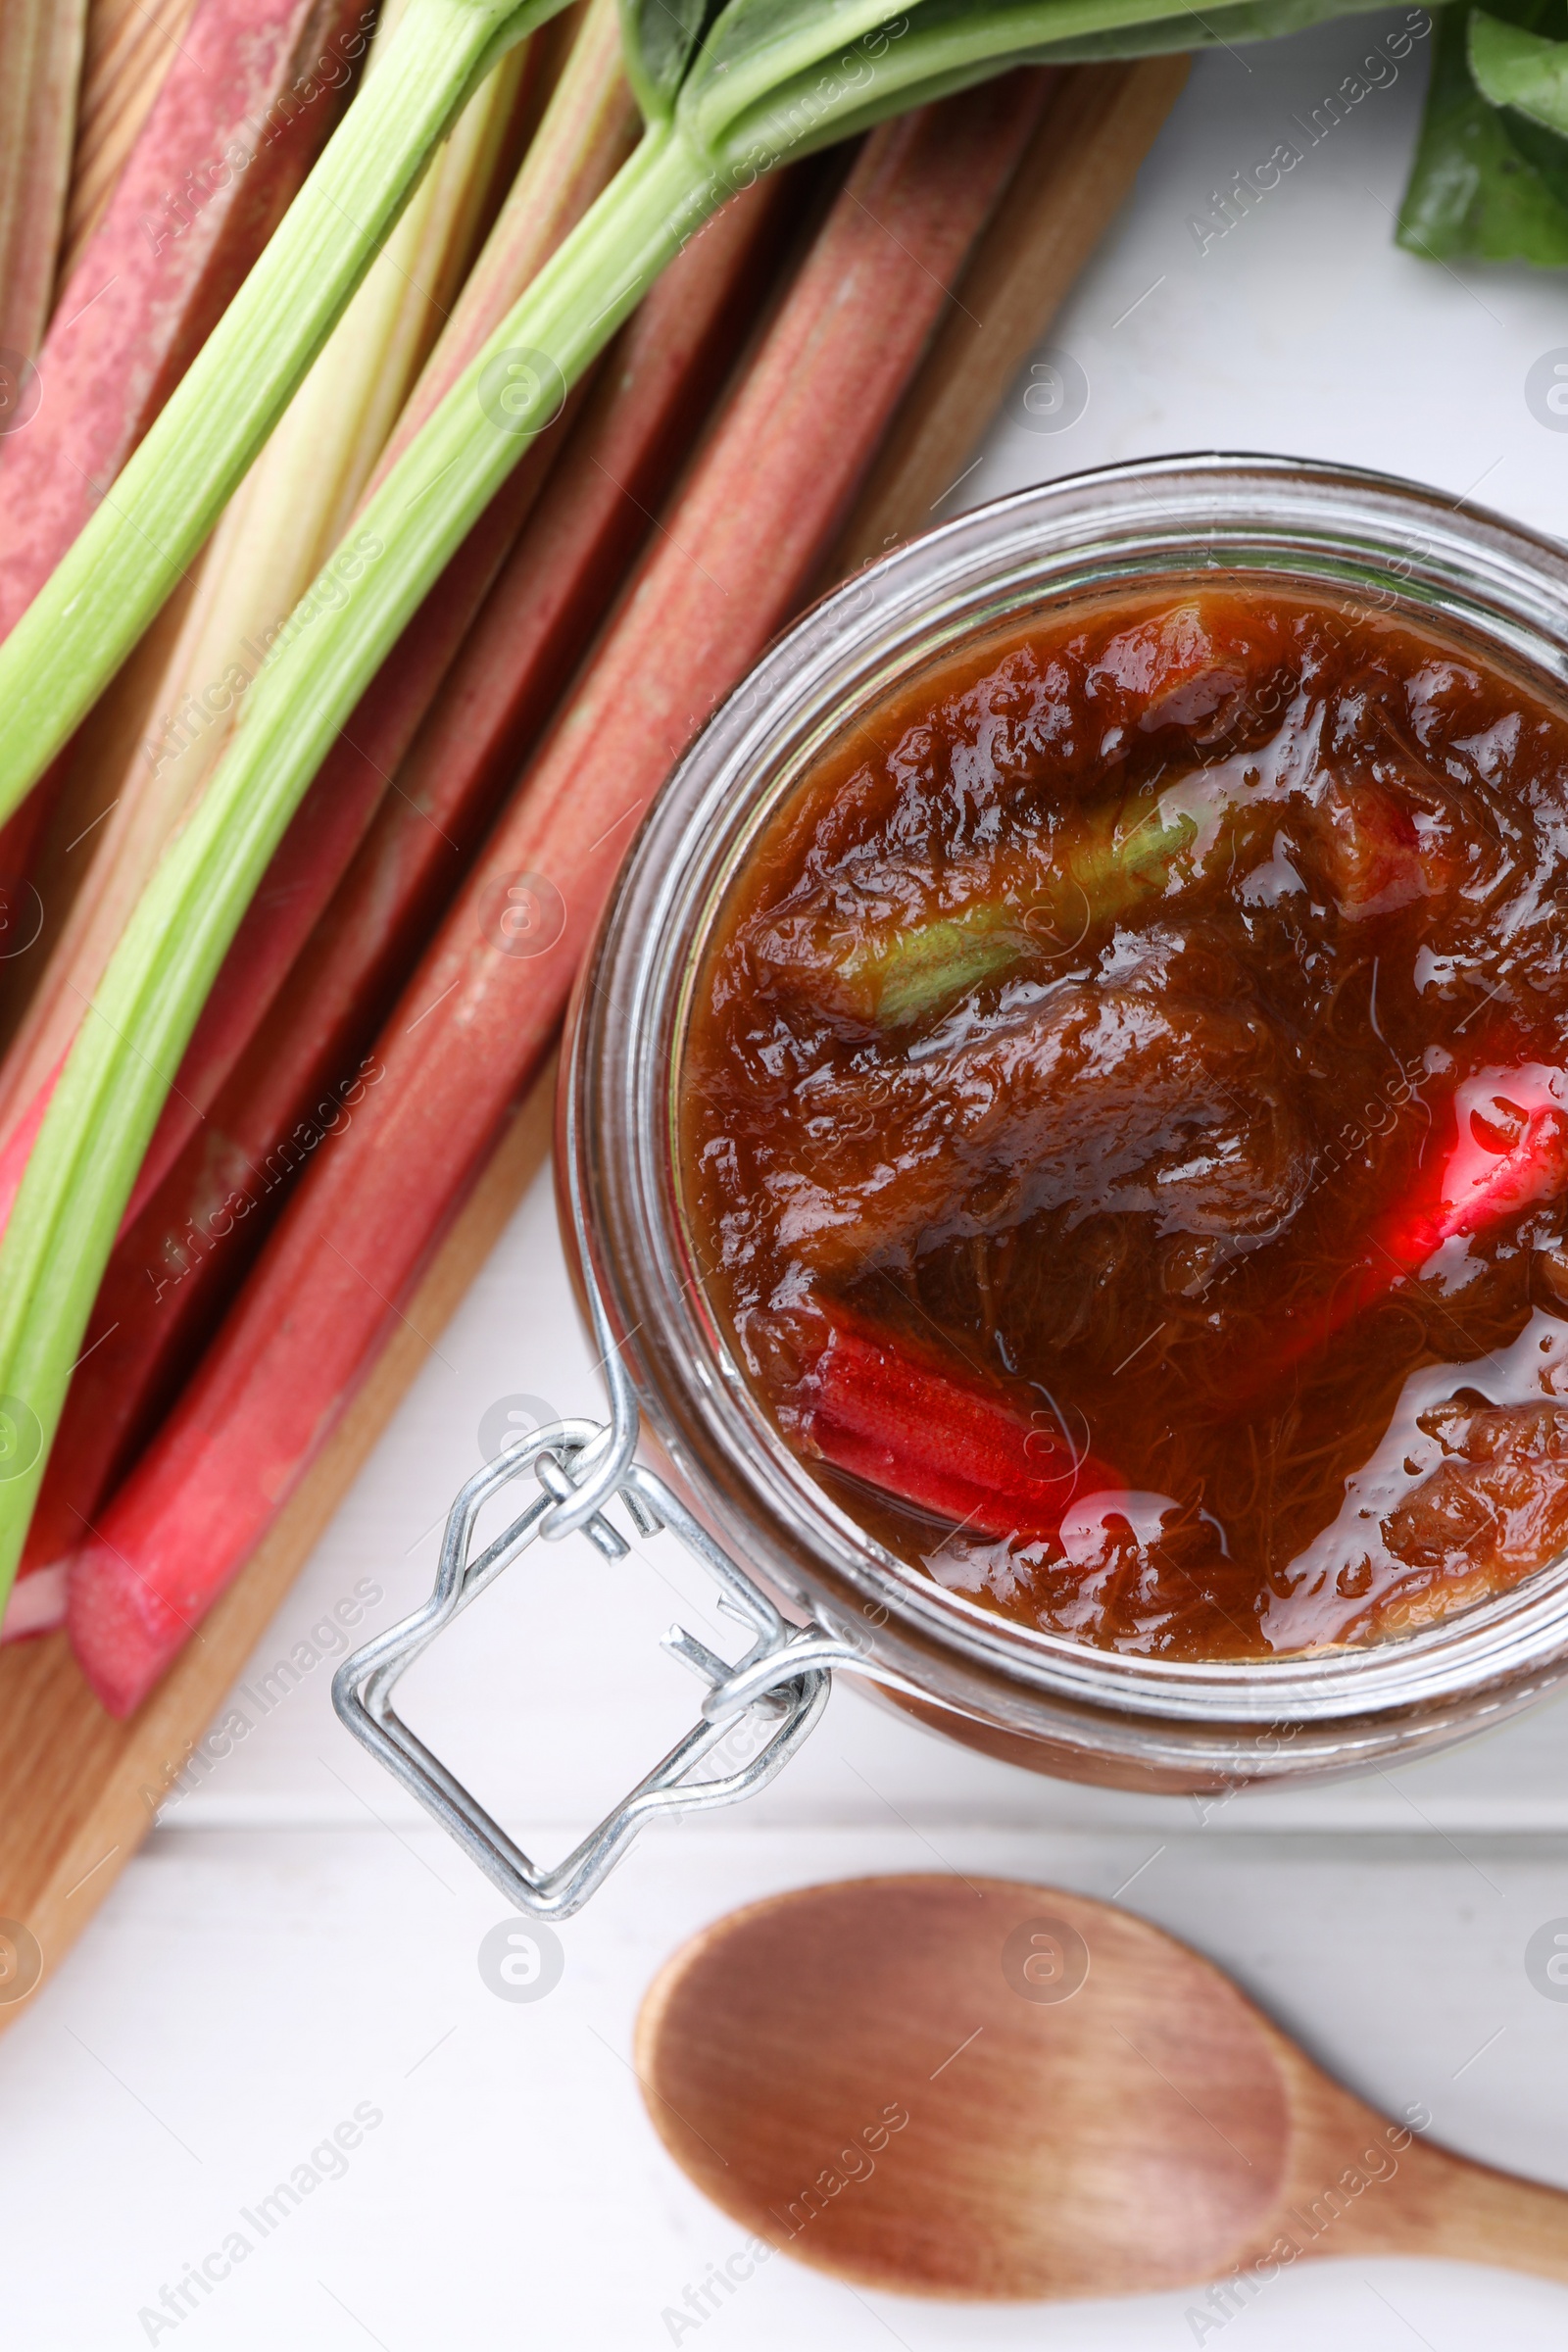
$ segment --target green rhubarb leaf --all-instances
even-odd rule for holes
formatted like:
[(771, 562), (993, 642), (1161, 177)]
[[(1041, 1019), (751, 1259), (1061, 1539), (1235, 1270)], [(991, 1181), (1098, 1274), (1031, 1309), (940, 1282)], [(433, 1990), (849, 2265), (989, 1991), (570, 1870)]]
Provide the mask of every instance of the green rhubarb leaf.
[(1556, 41), (1477, 9), (1469, 18), (1468, 59), (1477, 89), (1495, 107), (1517, 109), (1543, 126), (1559, 133), (1568, 132), (1568, 41)]
[(1472, 76), (1483, 96), (1499, 111), (1502, 126), (1511, 144), (1536, 171), (1558, 203), (1568, 205), (1568, 41), (1553, 40), (1477, 10), (1470, 17), (1468, 56)]
[[(1414, 254), (1437, 260), (1520, 260), (1543, 267), (1568, 266), (1568, 207), (1513, 132), (1533, 129), (1518, 113), (1501, 114), (1475, 85), (1469, 60), (1469, 24), (1461, 8), (1446, 8), (1439, 13), (1431, 77), (1421, 133), (1399, 218), (1398, 242)], [(1563, 0), (1494, 0), (1494, 23), (1502, 18), (1530, 32), (1563, 22)]]
[(695, 137), (739, 176), (767, 169), (785, 153), (802, 154), (860, 131), (901, 111), (954, 93), (1016, 65), (1129, 57), (1275, 37), (1330, 18), (1371, 10), (1378, 0), (1236, 0), (1196, 17), (1184, 0), (925, 0), (897, 16), (856, 0), (803, 7), (798, 0), (730, 0), (695, 60), (680, 109)]
[(627, 75), (647, 122), (667, 119), (683, 84), (694, 52), (721, 5), (721, 0), (618, 0), (623, 53)]

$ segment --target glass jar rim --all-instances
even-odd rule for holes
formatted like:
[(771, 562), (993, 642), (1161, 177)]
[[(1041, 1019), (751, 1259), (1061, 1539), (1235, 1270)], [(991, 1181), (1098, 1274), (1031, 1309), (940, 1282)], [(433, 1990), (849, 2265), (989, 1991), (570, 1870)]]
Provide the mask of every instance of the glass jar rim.
[(703, 945), (733, 875), (768, 816), (858, 707), (883, 699), (906, 674), (1001, 621), (1046, 602), (1180, 577), (1247, 574), (1364, 600), (1362, 608), (1475, 637), (1559, 686), (1568, 685), (1568, 554), (1548, 539), (1414, 483), (1312, 461), (1203, 453), (1097, 469), (994, 501), (899, 549), (825, 597), (780, 638), (709, 722), (663, 785), (630, 850), (580, 982), (564, 1091), (561, 1167), (566, 1222), (584, 1279), (595, 1289), (651, 1432), (699, 1507), (769, 1583), (871, 1654), (959, 1708), (1000, 1690), (1067, 1705), (1192, 1722), (1332, 1723), (1454, 1701), (1499, 1684), (1549, 1680), (1568, 1657), (1568, 1553), (1502, 1595), (1384, 1642), (1232, 1661), (1181, 1661), (1107, 1650), (1003, 1619), (884, 1548), (820, 1487), (767, 1420), (707, 1301), (679, 1201), (675, 1094), (690, 996)]

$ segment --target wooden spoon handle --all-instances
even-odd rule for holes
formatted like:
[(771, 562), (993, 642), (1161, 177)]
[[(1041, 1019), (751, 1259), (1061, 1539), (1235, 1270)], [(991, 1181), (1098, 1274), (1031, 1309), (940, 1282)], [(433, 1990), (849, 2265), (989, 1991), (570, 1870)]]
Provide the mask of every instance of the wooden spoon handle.
[(1450, 2155), (1445, 2150), (1418, 2143), (1408, 2149), (1394, 2194), (1386, 2199), (1362, 2198), (1358, 2251), (1415, 2253), (1519, 2271), (1568, 2282), (1568, 2193)]
[(1426, 2140), (1423, 2127), (1391, 2121), (1324, 2076), (1299, 2047), (1270, 2028), (1276, 2062), (1289, 2087), (1295, 2130), (1283, 2196), (1252, 2251), (1252, 2262), (1392, 2254), (1469, 2261), (1568, 2281), (1568, 2193), (1467, 2160)]

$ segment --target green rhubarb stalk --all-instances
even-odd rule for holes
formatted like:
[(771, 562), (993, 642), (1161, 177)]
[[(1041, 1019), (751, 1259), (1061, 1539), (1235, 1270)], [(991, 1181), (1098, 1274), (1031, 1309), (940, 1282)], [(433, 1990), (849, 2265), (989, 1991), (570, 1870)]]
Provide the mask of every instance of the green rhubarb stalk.
[(39, 596), (0, 648), (0, 821), (24, 798), (128, 654), (187, 567), (289, 402), (472, 90), (501, 55), (564, 3), (555, 0), (413, 0), (385, 58), (359, 94), (261, 258), (167, 406)]
[[(425, 592), (528, 444), (662, 269), (727, 193), (783, 160), (1021, 61), (1173, 45), (1268, 29), (1269, 6), (1217, 9), (1200, 24), (1175, 0), (1014, 0), (990, 7), (922, 0), (889, 23), (878, 0), (622, 0), (628, 71), (649, 122), (642, 144), (413, 442), (359, 517), (348, 552), (297, 609), (204, 798), (144, 890), (74, 1046), (32, 1153), (0, 1250), (0, 1599), (15, 1564), (103, 1265), (172, 1075), (224, 954), (283, 829), (341, 727)], [(415, 0), (382, 73), (355, 104), (260, 266), (105, 507), (0, 652), (0, 814), (62, 742), (157, 604), (183, 551), (197, 544), (366, 268), (434, 144), (482, 70), (550, 9), (482, 0)], [(1334, 8), (1284, 0), (1282, 25)]]
[[(471, 235), (471, 217), (490, 182), (523, 59), (519, 45), (475, 92), (201, 554), (198, 593), (172, 653), (162, 664), (152, 704), (155, 736), (131, 749), (121, 773), (103, 786), (108, 821), (94, 837), (90, 863), (63, 919), (52, 902), (53, 948), (0, 1066), (0, 1138), (7, 1134), (56, 1068), (94, 994), (120, 931), (173, 829), (199, 797), (244, 707), (231, 689), (237, 670), (242, 685), (269, 633), (294, 607), (345, 531), (449, 305)], [(373, 76), (407, 6), (384, 7), (367, 75)], [(207, 722), (183, 742), (176, 715), (194, 703)], [(217, 681), (230, 707), (217, 715), (201, 698)]]
[(1028, 957), (1056, 947), (1066, 949), (1090, 929), (1124, 912), (1147, 890), (1162, 886), (1176, 858), (1193, 846), (1200, 831), (1196, 819), (1183, 811), (1161, 816), (1157, 808), (1126, 837), (1115, 833), (1069, 852), (1029, 906), (1004, 901), (981, 901), (957, 914), (915, 925), (855, 953), (840, 965), (834, 977), (834, 995), (885, 1028), (897, 1028), (917, 1021)]
[[(558, 412), (564, 383), (574, 379), (626, 317), (646, 282), (676, 251), (687, 225), (713, 203), (709, 171), (668, 128), (656, 129), (513, 314), (501, 342), (469, 368), (366, 508), (330, 584), (340, 603), (304, 604), (284, 634), (283, 650), (252, 686), (235, 739), (183, 831), (175, 837), (137, 904), (67, 1061), (7, 1226), (0, 1269), (0, 1583), (13, 1569), (85, 1324), (125, 1201), (192, 1027), (243, 913), (307, 785), (421, 598), (535, 432)], [(519, 346), (535, 357), (512, 362), (505, 355)]]

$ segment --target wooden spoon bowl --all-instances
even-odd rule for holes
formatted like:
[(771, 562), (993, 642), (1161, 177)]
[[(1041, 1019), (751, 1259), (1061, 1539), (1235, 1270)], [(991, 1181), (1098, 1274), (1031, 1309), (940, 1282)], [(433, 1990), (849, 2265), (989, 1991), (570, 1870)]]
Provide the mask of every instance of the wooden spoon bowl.
[(723, 1918), (676, 1953), (648, 1991), (638, 2029), (638, 2069), (655, 2126), (677, 2163), (738, 2224), (808, 2263), (865, 2285), (935, 2297), (1040, 2299), (1135, 2294), (1241, 2274), (1243, 2297), (1300, 2256), (1415, 2252), (1498, 2264), (1568, 2280), (1568, 2196), (1457, 2159), (1421, 2141), (1424, 2114), (1394, 2124), (1332, 2082), (1209, 1962), (1138, 1917), (1069, 1891), (1003, 1881), (920, 1876), (845, 1882), (773, 1897)]

